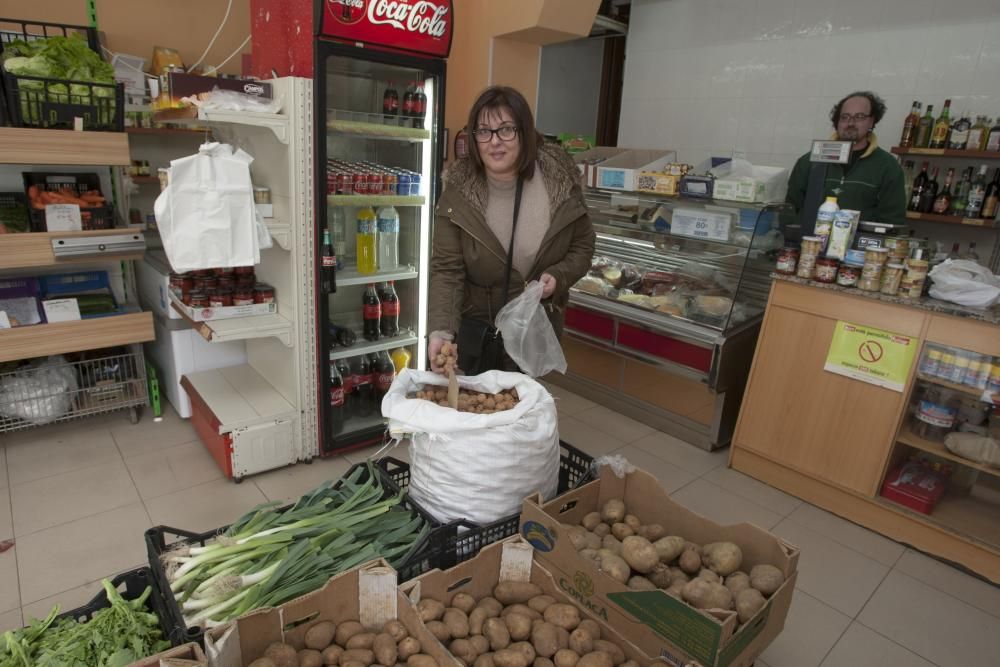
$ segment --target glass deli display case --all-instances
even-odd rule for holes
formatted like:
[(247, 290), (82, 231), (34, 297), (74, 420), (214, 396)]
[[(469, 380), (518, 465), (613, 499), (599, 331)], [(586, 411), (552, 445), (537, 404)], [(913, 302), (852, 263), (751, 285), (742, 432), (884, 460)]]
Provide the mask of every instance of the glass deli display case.
[(784, 204), (760, 205), (589, 189), (584, 194), (598, 238), (591, 271), (572, 288), (564, 342), (571, 369), (561, 384), (645, 422), (711, 449), (729, 443), (767, 299), (774, 258), (783, 245), (783, 228), (795, 222), (792, 210)]

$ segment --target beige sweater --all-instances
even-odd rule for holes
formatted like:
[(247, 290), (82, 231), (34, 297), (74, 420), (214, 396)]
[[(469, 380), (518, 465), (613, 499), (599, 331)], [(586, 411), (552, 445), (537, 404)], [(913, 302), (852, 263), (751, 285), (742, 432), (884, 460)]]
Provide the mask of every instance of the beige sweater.
[[(534, 177), (524, 183), (519, 217), (515, 237), (513, 261), (513, 268), (526, 280), (532, 278), (529, 274), (534, 264), (536, 256), (551, 222), (548, 195), (540, 170), (540, 166), (536, 165)], [(510, 244), (516, 186), (516, 179), (508, 182), (495, 180), (488, 176), (488, 198), (486, 214), (486, 222), (506, 251)]]

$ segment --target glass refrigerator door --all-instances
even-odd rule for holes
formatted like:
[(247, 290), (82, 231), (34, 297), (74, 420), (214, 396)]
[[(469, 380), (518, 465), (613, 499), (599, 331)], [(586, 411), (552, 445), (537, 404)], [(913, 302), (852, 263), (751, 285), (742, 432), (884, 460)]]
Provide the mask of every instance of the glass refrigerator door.
[[(318, 84), (322, 89), (316, 117), (324, 119), (326, 128), (318, 128), (318, 188), (324, 201), (318, 233), (328, 230), (337, 256), (336, 294), (320, 296), (320, 321), (326, 323), (320, 356), (329, 358), (331, 384), (325, 387), (332, 403), (340, 402), (333, 369), (338, 368), (345, 394), (343, 407), (331, 405), (325, 419), (323, 453), (379, 442), (385, 432), (380, 403), (393, 371), (392, 359), (399, 365), (409, 355), (409, 368), (424, 368), (429, 251), (432, 213), (440, 169), (439, 138), (444, 76), (444, 61), (416, 59), (324, 43), (320, 48), (325, 54)], [(392, 314), (393, 290), (398, 301), (398, 319)], [(381, 318), (373, 300), (379, 297)]]

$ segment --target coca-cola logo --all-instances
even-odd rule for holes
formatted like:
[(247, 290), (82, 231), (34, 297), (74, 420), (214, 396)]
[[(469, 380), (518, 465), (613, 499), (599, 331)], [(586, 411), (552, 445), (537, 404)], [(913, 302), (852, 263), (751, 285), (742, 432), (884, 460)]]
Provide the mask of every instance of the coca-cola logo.
[(330, 394), (331, 407), (338, 407), (343, 405), (345, 400), (345, 392), (343, 388), (332, 388)]
[(331, 16), (337, 21), (348, 25), (355, 24), (362, 20), (365, 15), (365, 11), (368, 0), (328, 0), (327, 9)]
[(368, 21), (374, 25), (386, 24), (400, 30), (436, 37), (442, 37), (447, 29), (446, 16), (448, 12), (448, 7), (429, 0), (370, 0), (368, 7)]
[(388, 372), (384, 373), (379, 373), (376, 377), (376, 385), (379, 389), (384, 391), (389, 389), (392, 384), (394, 377), (394, 373)]

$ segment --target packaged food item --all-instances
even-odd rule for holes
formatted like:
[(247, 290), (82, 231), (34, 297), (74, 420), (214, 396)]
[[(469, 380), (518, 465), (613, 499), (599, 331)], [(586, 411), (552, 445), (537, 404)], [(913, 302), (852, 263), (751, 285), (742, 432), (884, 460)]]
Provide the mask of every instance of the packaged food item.
[(846, 287), (852, 287), (856, 286), (861, 274), (861, 267), (846, 263), (840, 265), (837, 274), (837, 284)]
[(821, 238), (821, 252), (826, 250), (831, 235), (836, 213), (840, 210), (837, 202), (837, 198), (833, 196), (827, 196), (825, 201), (818, 209), (814, 227), (814, 235)]
[(816, 260), (815, 277), (815, 281), (823, 283), (834, 283), (836, 279), (839, 262), (835, 259), (823, 257)]
[(903, 282), (900, 287), (906, 287), (901, 291), (901, 295), (910, 298), (919, 298), (923, 293), (929, 266), (929, 262), (924, 259), (916, 259), (911, 257), (905, 261), (906, 270)]
[(914, 416), (914, 433), (919, 437), (938, 442), (943, 442), (946, 435), (954, 429), (960, 404), (960, 396), (956, 393), (941, 387), (929, 386), (918, 404)]
[(940, 351), (934, 348), (929, 348), (924, 354), (920, 362), (919, 371), (922, 374), (933, 377), (939, 374), (941, 359), (942, 355)]
[(864, 264), (864, 250), (853, 249), (849, 249), (846, 254), (845, 261), (850, 264), (860, 266)]
[(270, 187), (260, 186), (253, 186), (253, 192), (254, 202), (257, 204), (272, 204)]
[(221, 288), (214, 291), (214, 292), (209, 298), (209, 303), (211, 307), (227, 307), (233, 305), (233, 291), (230, 289), (221, 289)]
[(823, 247), (824, 239), (819, 236), (804, 236), (801, 240), (801, 255), (810, 255), (817, 256), (821, 254)]
[(193, 308), (202, 308), (209, 307), (210, 303), (208, 297), (204, 292), (196, 291), (189, 292), (187, 305)]
[(890, 263), (885, 266), (882, 274), (880, 286), (880, 290), (883, 294), (890, 295), (896, 295), (899, 290), (900, 283), (902, 279), (904, 268), (902, 264), (894, 263)]
[(825, 256), (843, 261), (845, 259), (860, 218), (860, 211), (845, 209), (835, 212), (829, 241)]
[(796, 271), (796, 275), (801, 278), (812, 279), (815, 274), (817, 255), (801, 255), (799, 259)]
[(883, 265), (887, 263), (888, 257), (888, 250), (885, 248), (866, 248), (864, 259), (865, 264), (874, 264)]
[(272, 286), (262, 283), (256, 283), (253, 289), (253, 303), (258, 304), (267, 304), (275, 302), (275, 290)]
[(775, 268), (776, 272), (788, 275), (794, 275), (796, 271), (799, 255), (799, 249), (791, 246), (785, 246), (778, 252), (776, 264)]
[(252, 287), (238, 286), (233, 293), (233, 305), (236, 306), (252, 305), (254, 302), (254, 293)]

